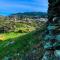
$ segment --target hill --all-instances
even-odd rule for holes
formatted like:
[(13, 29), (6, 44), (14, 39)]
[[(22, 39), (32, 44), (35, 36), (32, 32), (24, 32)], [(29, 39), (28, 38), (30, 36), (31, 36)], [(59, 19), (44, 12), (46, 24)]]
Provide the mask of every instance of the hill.
[(47, 15), (47, 13), (45, 12), (26, 12), (22, 13), (17, 13), (9, 15), (11, 16), (30, 16), (34, 17), (35, 16), (42, 17), (46, 17)]
[(47, 13), (43, 12), (25, 12), (23, 13), (18, 13), (12, 14), (7, 17), (11, 18), (9, 19), (14, 18), (17, 20), (28, 19), (29, 18), (30, 19), (34, 19), (39, 18), (37, 19), (42, 18), (46, 18), (47, 17)]
[[(46, 16), (43, 12), (43, 14), (42, 13), (34, 12), (26, 12), (24, 13), (19, 13), (13, 14), (9, 16), (0, 16), (0, 60), (13, 60), (11, 59), (16, 60), (31, 60), (36, 59), (37, 60), (41, 60), (42, 57), (44, 52), (43, 43), (44, 45), (43, 37), (45, 36), (43, 35), (45, 28), (46, 30), (46, 22), (40, 21), (41, 15), (43, 15), (45, 16), (43, 17), (45, 20)], [(30, 21), (32, 19), (31, 23), (28, 23), (28, 21)], [(38, 18), (40, 19), (36, 21), (35, 19), (37, 19)], [(41, 20), (43, 20), (42, 18)], [(21, 21), (23, 22), (20, 22)]]
[[(19, 60), (20, 59), (25, 60), (30, 59), (30, 60), (34, 58), (37, 59), (41, 59), (44, 52), (43, 45), (44, 42), (42, 37), (44, 36), (42, 35), (44, 30), (45, 30), (45, 23), (44, 26), (40, 26), (42, 27), (38, 30), (27, 33), (25, 35), (19, 36), (12, 38), (7, 39), (2, 41), (1, 39), (0, 42), (0, 60), (4, 59), (5, 60), (9, 59), (13, 60), (11, 59), (15, 60)], [(36, 58), (35, 56), (36, 54)], [(8, 34), (7, 33), (7, 35), (8, 35)], [(12, 35), (11, 34), (11, 36), (12, 36)], [(39, 51), (38, 52), (38, 50), (39, 50)], [(37, 57), (37, 55), (38, 55), (38, 56)]]

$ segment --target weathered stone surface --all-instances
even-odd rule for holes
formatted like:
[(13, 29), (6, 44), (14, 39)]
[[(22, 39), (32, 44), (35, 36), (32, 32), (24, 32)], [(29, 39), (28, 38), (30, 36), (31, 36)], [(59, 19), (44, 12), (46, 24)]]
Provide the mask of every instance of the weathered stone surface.
[[(48, 0), (49, 4), (47, 5), (49, 6), (48, 11), (48, 26), (47, 27), (48, 33), (45, 37), (46, 43), (44, 47), (46, 50), (46, 52), (42, 60), (60, 60), (60, 0)], [(47, 41), (48, 41), (48, 42), (47, 43)]]

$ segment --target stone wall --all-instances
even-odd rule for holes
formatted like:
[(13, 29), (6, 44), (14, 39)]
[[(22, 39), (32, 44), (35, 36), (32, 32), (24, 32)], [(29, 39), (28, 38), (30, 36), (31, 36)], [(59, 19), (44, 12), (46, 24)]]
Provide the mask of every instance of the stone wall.
[(49, 8), (48, 6), (48, 17), (49, 21), (53, 22), (52, 21), (52, 19), (55, 17), (60, 17), (60, 0), (48, 0), (49, 3), (48, 4)]
[[(47, 29), (45, 38), (46, 44), (44, 45), (44, 49), (46, 49), (46, 51), (42, 59), (43, 60), (60, 60), (60, 0), (48, 0), (49, 3), (48, 4), (49, 8), (48, 6), (48, 22), (47, 26), (48, 24)], [(48, 34), (47, 32), (48, 30)]]

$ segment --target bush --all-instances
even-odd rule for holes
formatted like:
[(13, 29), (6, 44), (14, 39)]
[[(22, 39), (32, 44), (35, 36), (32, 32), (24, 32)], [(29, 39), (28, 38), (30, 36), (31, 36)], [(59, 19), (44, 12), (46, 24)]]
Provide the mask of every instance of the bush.
[(22, 30), (18, 30), (17, 33), (23, 33), (23, 31)]
[(15, 32), (19, 33), (25, 33), (30, 32), (30, 29), (28, 28), (22, 28), (24, 29), (20, 29)]
[(0, 27), (0, 33), (4, 33), (4, 28), (2, 27)]

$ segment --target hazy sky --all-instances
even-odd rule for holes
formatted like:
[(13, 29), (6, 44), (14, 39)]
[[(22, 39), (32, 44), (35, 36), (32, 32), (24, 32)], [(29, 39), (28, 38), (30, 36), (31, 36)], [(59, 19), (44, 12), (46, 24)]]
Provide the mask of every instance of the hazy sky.
[(46, 0), (0, 0), (0, 16), (1, 14), (4, 15), (8, 15), (12, 13), (23, 12), (33, 12), (38, 11), (36, 12), (42, 11), (43, 12), (47, 12), (48, 5), (48, 1)]

